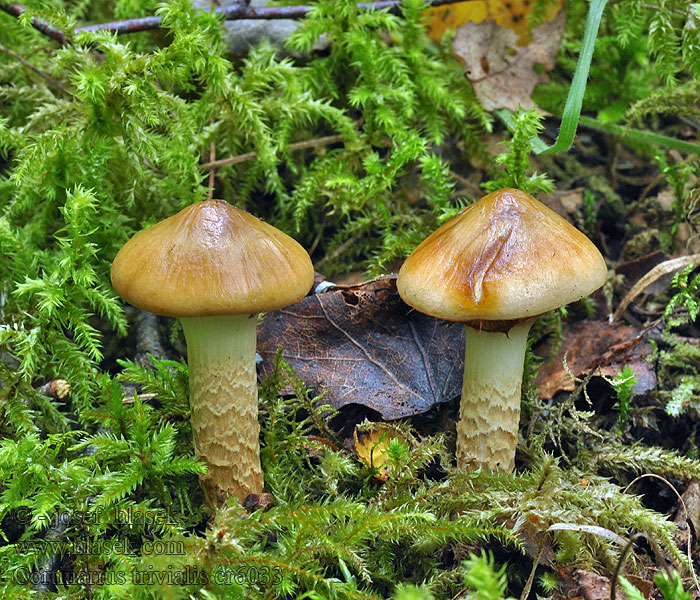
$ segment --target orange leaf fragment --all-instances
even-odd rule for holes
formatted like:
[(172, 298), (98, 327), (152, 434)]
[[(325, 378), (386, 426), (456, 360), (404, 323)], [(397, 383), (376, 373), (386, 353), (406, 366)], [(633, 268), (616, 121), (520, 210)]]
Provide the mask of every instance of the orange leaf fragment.
[(354, 441), (354, 448), (358, 458), (369, 466), (377, 469), (376, 478), (382, 481), (386, 481), (389, 476), (389, 471), (387, 463), (388, 459), (387, 449), (392, 440), (397, 439), (406, 442), (408, 441), (401, 438), (397, 430), (389, 425), (381, 423), (373, 423), (371, 429), (358, 432), (356, 427), (353, 433)]
[[(518, 45), (524, 45), (528, 43), (530, 38), (528, 31), (528, 16), (532, 11), (535, 4), (534, 0), (471, 0), (439, 7), (429, 7), (424, 12), (428, 25), (428, 36), (435, 40), (440, 40), (447, 30), (455, 30), (460, 26), (468, 22), (479, 23), (488, 19), (515, 32), (519, 37)], [(545, 21), (549, 21), (555, 17), (562, 5), (561, 0), (550, 4), (547, 8), (545, 15)]]

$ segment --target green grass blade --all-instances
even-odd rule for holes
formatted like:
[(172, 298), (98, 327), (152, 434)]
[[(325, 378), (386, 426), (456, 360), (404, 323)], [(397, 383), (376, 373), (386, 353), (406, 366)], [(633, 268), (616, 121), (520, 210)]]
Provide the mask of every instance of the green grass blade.
[(573, 142), (579, 119), (596, 38), (599, 26), (607, 0), (592, 0), (587, 19), (581, 51), (564, 110), (559, 135), (555, 144), (542, 151), (536, 153), (549, 154), (567, 151)]
[(630, 128), (610, 123), (603, 123), (595, 119), (581, 115), (580, 120), (580, 124), (584, 127), (611, 134), (619, 138), (627, 143), (664, 148), (674, 149), (680, 152), (700, 154), (700, 144), (689, 142), (657, 133)]

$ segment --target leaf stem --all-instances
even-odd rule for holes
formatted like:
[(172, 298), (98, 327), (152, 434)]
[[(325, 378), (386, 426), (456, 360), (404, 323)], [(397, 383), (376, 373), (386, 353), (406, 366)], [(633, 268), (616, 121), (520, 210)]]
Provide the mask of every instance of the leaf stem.
[[(341, 135), (333, 135), (307, 140), (294, 143), (287, 146), (287, 151), (291, 151), (325, 145), (343, 141), (344, 137)], [(200, 165), (200, 169), (205, 170), (213, 169), (225, 166), (239, 163), (254, 159), (258, 153), (254, 151), (223, 159), (210, 161)]]

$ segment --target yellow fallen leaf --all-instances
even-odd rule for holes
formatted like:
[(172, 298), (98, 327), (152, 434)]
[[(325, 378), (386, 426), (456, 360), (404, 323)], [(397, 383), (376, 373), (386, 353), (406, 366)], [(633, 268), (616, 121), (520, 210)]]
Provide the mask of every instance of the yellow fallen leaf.
[(388, 456), (387, 449), (392, 440), (397, 439), (406, 442), (397, 430), (386, 424), (374, 423), (371, 429), (364, 431), (358, 431), (356, 427), (353, 433), (354, 441), (354, 448), (358, 458), (369, 466), (374, 468), (378, 471), (375, 476), (382, 481), (388, 480), (388, 467), (386, 464), (388, 460)]
[[(488, 19), (515, 32), (519, 37), (518, 45), (525, 45), (529, 42), (527, 16), (534, 6), (534, 0), (471, 0), (439, 7), (429, 7), (423, 12), (428, 21), (428, 34), (432, 39), (439, 40), (447, 30), (455, 30), (460, 26), (468, 22), (479, 23)], [(562, 4), (560, 0), (550, 4), (545, 14), (545, 21), (550, 20), (556, 16)]]
[(427, 20), (428, 26), (428, 34), (431, 39), (440, 40), (447, 30), (456, 30), (457, 27), (469, 21), (479, 23), (488, 17), (487, 4), (486, 0), (472, 0), (443, 6), (426, 8), (423, 13)]

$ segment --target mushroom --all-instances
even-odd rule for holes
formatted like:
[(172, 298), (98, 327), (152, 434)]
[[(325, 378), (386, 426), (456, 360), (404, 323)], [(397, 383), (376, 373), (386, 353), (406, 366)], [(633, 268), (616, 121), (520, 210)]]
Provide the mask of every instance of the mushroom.
[(277, 309), (296, 302), (306, 295), (313, 283), (314, 270), (307, 252), (293, 239), (272, 226), (224, 201), (215, 200), (195, 203), (176, 214), (137, 234), (120, 249), (112, 264), (111, 277), (114, 289), (124, 300), (141, 309), (160, 315), (180, 318), (185, 335), (188, 353), (191, 420), (196, 454), (207, 464), (207, 471), (201, 482), (208, 507), (213, 510), (231, 494), (243, 502), (249, 494), (262, 492), (263, 483), (259, 453), (259, 431), (255, 358), (257, 313)]
[(463, 469), (489, 468), (509, 472), (513, 470), (519, 420), (522, 376), (528, 332), (539, 315), (582, 298), (599, 288), (606, 279), (607, 267), (601, 254), (587, 237), (553, 211), (527, 194), (517, 189), (502, 189), (485, 196), (445, 223), (421, 243), (402, 265), (397, 280), (398, 291), (403, 300), (418, 311), (446, 320), (465, 323), (466, 339), (465, 362), (459, 421), (457, 425), (457, 465)]

